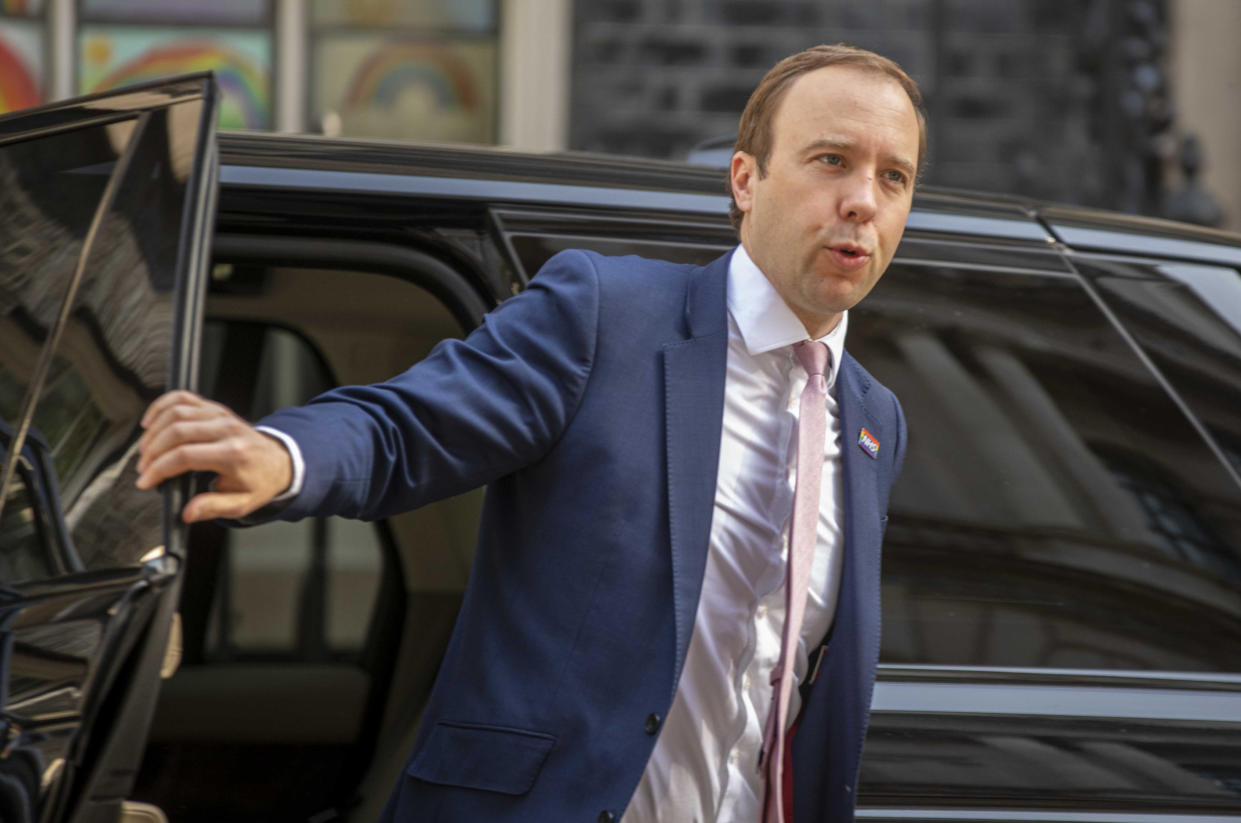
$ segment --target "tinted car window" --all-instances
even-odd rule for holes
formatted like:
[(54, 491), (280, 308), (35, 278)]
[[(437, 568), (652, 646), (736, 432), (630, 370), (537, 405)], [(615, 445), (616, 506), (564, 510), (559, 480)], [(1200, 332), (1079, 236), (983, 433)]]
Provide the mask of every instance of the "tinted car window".
[(704, 243), (689, 243), (614, 237), (600, 237), (569, 235), (532, 235), (514, 234), (509, 239), (526, 275), (532, 277), (550, 257), (561, 251), (569, 249), (587, 249), (609, 256), (635, 255), (681, 263), (704, 265), (717, 258), (732, 246)]
[[(176, 266), (186, 184), (190, 172), (201, 104), (197, 101), (150, 112), (143, 121), (130, 119), (0, 148), (0, 200), (7, 216), (0, 233), (0, 367), (7, 420), (16, 425), (15, 409), (29, 389), (44, 340), (57, 339), (49, 369), (40, 386), (30, 426), (48, 446), (72, 543), (86, 569), (130, 564), (161, 543), (161, 498), (133, 488), (138, 422), (146, 405), (165, 388), (172, 351)], [(109, 180), (127, 148), (132, 158), (117, 184), (111, 206), (101, 216), (92, 246), (85, 248), (86, 235)], [(61, 320), (62, 304), (71, 293), (72, 303)], [(74, 279), (84, 253), (80, 280)]]
[[(1, 457), (6, 457), (46, 341), (55, 325), (74, 274), (93, 215), (121, 150), (133, 132), (135, 120), (123, 121), (0, 146), (0, 238), (0, 416), (5, 424)], [(32, 464), (23, 459), (14, 472), (0, 518), (4, 550), (2, 579), (10, 584), (48, 577), (57, 573), (43, 524), (56, 514), (34, 490), (40, 481), (54, 488), (56, 477), (34, 477)], [(81, 451), (72, 433), (87, 430), (73, 426), (76, 415), (90, 416), (77, 382), (68, 373), (65, 359), (54, 357), (41, 392), (45, 402), (36, 407), (25, 450), (37, 449), (54, 460), (36, 462), (42, 470), (63, 472)]]
[(83, 242), (116, 157), (133, 128), (133, 120), (74, 131), (30, 141), (0, 145), (0, 211), (6, 216), (0, 222), (0, 416), (14, 427), (39, 356), (42, 341), (56, 319), (81, 252)]
[(1210, 433), (1238, 472), (1241, 468), (1241, 374), (1241, 273), (1230, 267), (1177, 263), (1148, 264), (1130, 261), (1085, 258), (1077, 261), (1080, 270), (1097, 288), (1108, 305)]
[(64, 436), (67, 440), (75, 435), (73, 460), (60, 481), (72, 538), (87, 568), (130, 564), (161, 543), (161, 498), (134, 489), (138, 423), (146, 406), (164, 390), (172, 352), (176, 261), (181, 218), (199, 104), (190, 102), (152, 113), (136, 147), (134, 161), (120, 185), (113, 208), (105, 216), (58, 354), (68, 364), (62, 381), (73, 386), (73, 394), (44, 395), (36, 412), (36, 419), (73, 419)]
[(1176, 405), (1074, 277), (895, 264), (849, 325), (849, 349), (901, 398), (909, 423), (909, 451), (903, 474), (893, 493), (885, 546), (883, 660), (890, 663), (1241, 671), (1241, 520), (1241, 497), (1229, 474)]

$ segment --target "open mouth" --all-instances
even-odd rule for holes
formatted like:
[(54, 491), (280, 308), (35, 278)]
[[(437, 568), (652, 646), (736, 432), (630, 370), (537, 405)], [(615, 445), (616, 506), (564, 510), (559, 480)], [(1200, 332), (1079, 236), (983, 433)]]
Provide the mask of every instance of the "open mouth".
[(828, 247), (832, 257), (838, 266), (851, 269), (864, 265), (868, 258), (868, 254), (863, 248), (849, 244)]

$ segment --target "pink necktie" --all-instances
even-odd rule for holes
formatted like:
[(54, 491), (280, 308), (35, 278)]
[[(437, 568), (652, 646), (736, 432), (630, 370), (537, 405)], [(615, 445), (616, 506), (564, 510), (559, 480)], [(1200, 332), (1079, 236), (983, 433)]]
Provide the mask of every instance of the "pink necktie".
[(811, 566), (816, 543), (826, 424), (826, 369), (830, 353), (824, 344), (813, 341), (802, 341), (793, 347), (809, 378), (800, 399), (796, 475), (785, 582), (786, 608), (779, 661), (771, 673), (772, 701), (765, 728), (760, 762), (765, 778), (763, 823), (784, 823), (783, 782), (785, 739), (793, 679), (793, 670), (804, 613)]

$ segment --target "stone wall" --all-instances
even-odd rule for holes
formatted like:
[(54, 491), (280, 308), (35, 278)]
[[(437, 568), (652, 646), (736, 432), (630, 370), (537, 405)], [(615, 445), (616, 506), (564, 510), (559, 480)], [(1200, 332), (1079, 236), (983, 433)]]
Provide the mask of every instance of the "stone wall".
[[(570, 149), (681, 158), (700, 140), (735, 135), (737, 119), (749, 93), (767, 68), (783, 56), (817, 43), (846, 42), (878, 51), (895, 59), (920, 83), (928, 100), (930, 124), (928, 183), (1027, 195), (1050, 200), (1151, 210), (1138, 196), (1121, 203), (1114, 159), (1102, 148), (1107, 138), (1103, 101), (1124, 79), (1108, 63), (1123, 48), (1121, 26), (1138, 3), (1162, 16), (1161, 0), (715, 0), (577, 0), (574, 9), (574, 46), (570, 112)], [(1158, 60), (1158, 49), (1133, 59)]]

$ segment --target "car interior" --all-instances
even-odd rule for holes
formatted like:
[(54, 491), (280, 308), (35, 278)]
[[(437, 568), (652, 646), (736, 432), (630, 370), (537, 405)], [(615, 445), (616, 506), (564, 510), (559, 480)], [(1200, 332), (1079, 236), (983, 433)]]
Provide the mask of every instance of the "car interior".
[[(481, 489), (373, 524), (333, 517), (231, 530), (211, 524), (191, 528), (190, 559), (182, 598), (183, 664), (163, 688), (136, 796), (160, 806), (176, 820), (268, 820), (274, 808), (287, 809), (289, 819), (307, 819), (360, 802), (355, 819), (375, 818), (411, 747), (419, 714), (450, 633), (468, 576)], [(200, 386), (204, 393), (253, 419), (282, 406), (302, 402), (337, 384), (378, 382), (424, 357), (441, 338), (462, 336), (462, 323), (433, 294), (408, 279), (388, 273), (220, 262), (214, 266), (204, 329)]]

